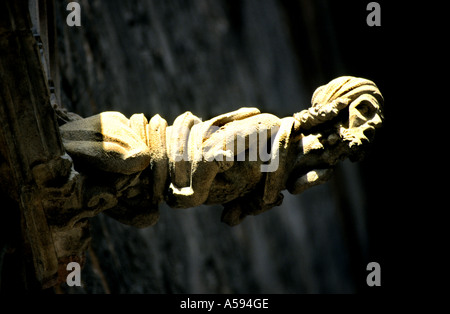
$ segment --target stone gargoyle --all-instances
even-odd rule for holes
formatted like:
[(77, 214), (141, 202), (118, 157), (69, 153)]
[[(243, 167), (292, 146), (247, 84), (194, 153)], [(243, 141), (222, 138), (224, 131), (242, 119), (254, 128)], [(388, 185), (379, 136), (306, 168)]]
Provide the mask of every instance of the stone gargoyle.
[(280, 192), (286, 189), (291, 193), (298, 194), (308, 188), (325, 182), (330, 179), (333, 169), (338, 162), (346, 158), (358, 160), (374, 137), (375, 129), (381, 126), (383, 97), (375, 84), (370, 80), (348, 76), (335, 79), (314, 91), (311, 108), (281, 119), (271, 114), (261, 112), (256, 108), (244, 108), (203, 121), (190, 112), (186, 112), (177, 118), (170, 127), (160, 115), (155, 115), (148, 121), (143, 114), (135, 114), (128, 119), (120, 112), (105, 112), (86, 118), (76, 118), (60, 127), (64, 147), (74, 162), (75, 170), (82, 175), (82, 187), (79, 194), (82, 209), (69, 218), (74, 221), (103, 212), (124, 223), (139, 227), (151, 226), (157, 222), (159, 217), (158, 205), (165, 201), (172, 208), (188, 208), (203, 204), (223, 204), (222, 221), (230, 225), (237, 225), (248, 215), (256, 215), (282, 203), (283, 196)]

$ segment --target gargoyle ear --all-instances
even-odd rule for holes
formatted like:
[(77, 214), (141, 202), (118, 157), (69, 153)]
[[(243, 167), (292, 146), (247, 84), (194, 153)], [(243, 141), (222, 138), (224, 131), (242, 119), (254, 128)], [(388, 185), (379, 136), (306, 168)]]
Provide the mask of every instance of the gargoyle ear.
[(143, 170), (150, 164), (150, 151), (144, 140), (130, 126), (130, 121), (122, 114), (118, 112), (105, 112), (83, 119), (70, 122), (61, 126), (60, 129), (61, 135), (65, 149), (73, 159), (83, 164), (108, 172), (119, 173), (129, 175)]

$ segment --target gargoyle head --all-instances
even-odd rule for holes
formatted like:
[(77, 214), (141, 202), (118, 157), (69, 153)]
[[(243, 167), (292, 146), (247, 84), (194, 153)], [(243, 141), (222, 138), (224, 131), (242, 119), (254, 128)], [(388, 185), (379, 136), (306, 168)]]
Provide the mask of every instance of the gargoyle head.
[(331, 81), (327, 84), (317, 88), (312, 97), (312, 108), (319, 113), (325, 108), (333, 108), (344, 114), (344, 116), (348, 114), (348, 118), (340, 119), (337, 126), (339, 135), (344, 141), (348, 141), (350, 147), (362, 145), (363, 142), (370, 141), (374, 135), (374, 130), (381, 126), (383, 118), (382, 107), (384, 100), (377, 86), (371, 81), (366, 79), (348, 76), (342, 76)]

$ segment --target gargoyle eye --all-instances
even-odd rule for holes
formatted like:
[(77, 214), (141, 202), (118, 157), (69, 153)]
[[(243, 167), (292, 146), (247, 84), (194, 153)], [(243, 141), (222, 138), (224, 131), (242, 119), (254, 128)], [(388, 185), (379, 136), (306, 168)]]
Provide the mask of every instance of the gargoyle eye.
[(355, 106), (355, 108), (364, 118), (369, 119), (370, 119), (375, 115), (376, 111), (374, 104), (368, 101), (363, 101), (361, 102)]

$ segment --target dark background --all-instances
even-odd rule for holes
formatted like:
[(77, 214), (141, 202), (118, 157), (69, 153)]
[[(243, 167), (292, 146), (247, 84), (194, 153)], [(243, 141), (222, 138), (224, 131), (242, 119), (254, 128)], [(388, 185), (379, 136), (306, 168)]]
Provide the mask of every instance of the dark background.
[[(368, 1), (285, 0), (205, 1), (91, 1), (79, 1), (82, 9), (82, 27), (70, 27), (65, 24), (65, 1), (57, 1), (58, 50), (61, 81), (61, 105), (83, 116), (109, 110), (118, 110), (128, 116), (142, 112), (149, 118), (158, 113), (171, 124), (176, 116), (188, 110), (204, 119), (245, 106), (254, 106), (282, 117), (307, 108), (313, 91), (337, 76), (346, 75), (359, 76), (375, 81), (385, 99), (385, 122), (366, 158), (358, 163), (344, 162), (329, 183), (309, 190), (296, 197), (286, 192), (283, 205), (259, 216), (249, 217), (240, 225), (232, 228), (220, 223), (220, 207), (211, 206), (177, 211), (161, 205), (161, 218), (157, 225), (141, 230), (121, 224), (104, 215), (91, 219), (92, 242), (82, 275), (83, 288), (72, 288), (62, 285), (58, 292), (80, 293), (331, 293), (403, 291), (415, 288), (409, 284), (411, 274), (408, 262), (425, 253), (411, 222), (418, 199), (411, 200), (411, 192), (402, 182), (414, 181), (411, 169), (413, 162), (406, 152), (415, 139), (407, 135), (403, 122), (413, 117), (418, 99), (406, 98), (419, 75), (411, 70), (408, 59), (417, 43), (410, 36), (419, 25), (409, 22), (415, 18), (408, 7), (381, 1), (381, 27), (369, 27), (366, 23)], [(373, 261), (381, 263), (382, 287), (366, 287), (366, 264)]]

